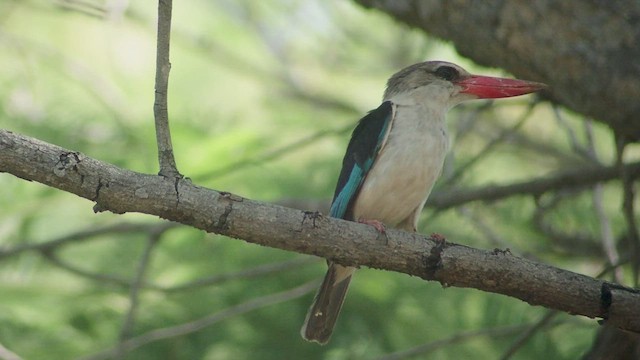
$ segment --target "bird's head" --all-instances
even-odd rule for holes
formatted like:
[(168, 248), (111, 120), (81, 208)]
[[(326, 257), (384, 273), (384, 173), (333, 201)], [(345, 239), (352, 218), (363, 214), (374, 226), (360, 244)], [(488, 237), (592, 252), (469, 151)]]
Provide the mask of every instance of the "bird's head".
[(438, 61), (430, 61), (412, 65), (401, 70), (395, 74), (389, 79), (384, 97), (385, 100), (397, 99), (401, 101), (409, 101), (419, 103), (426, 100), (440, 102), (448, 108), (466, 100), (477, 99), (486, 99), (510, 97), (531, 93), (546, 88), (545, 84), (535, 82), (513, 79), (486, 76), (472, 75), (459, 66), (448, 62)]

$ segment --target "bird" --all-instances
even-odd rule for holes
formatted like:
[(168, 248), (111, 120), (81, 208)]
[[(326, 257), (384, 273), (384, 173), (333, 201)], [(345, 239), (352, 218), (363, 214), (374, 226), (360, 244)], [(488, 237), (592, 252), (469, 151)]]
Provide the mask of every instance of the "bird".
[[(543, 89), (547, 86), (541, 83), (514, 79), (473, 75), (457, 65), (443, 61), (427, 61), (408, 66), (389, 78), (381, 106), (371, 111), (360, 120), (353, 131), (345, 154), (330, 210), (330, 216), (371, 225), (383, 234), (388, 227), (416, 233), (419, 216), (436, 181), (439, 177), (450, 145), (445, 118), (449, 109), (464, 101), (476, 99), (492, 99), (523, 95)], [(329, 341), (345, 298), (351, 280), (356, 268), (342, 265), (328, 260), (328, 270), (309, 310), (301, 330), (302, 337), (306, 340), (324, 345)]]

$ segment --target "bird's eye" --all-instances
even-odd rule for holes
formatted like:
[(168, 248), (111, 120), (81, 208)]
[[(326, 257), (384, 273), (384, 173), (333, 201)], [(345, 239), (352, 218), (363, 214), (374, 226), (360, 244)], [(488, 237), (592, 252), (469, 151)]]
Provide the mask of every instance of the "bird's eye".
[(441, 66), (435, 71), (435, 75), (445, 80), (450, 81), (455, 79), (459, 76), (459, 72), (454, 68), (449, 66)]

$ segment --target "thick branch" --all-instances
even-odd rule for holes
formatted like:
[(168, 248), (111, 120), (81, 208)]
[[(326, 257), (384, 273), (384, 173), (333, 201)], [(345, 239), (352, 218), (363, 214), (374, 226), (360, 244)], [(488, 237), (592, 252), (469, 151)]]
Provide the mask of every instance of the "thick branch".
[(607, 319), (609, 324), (625, 329), (640, 332), (640, 293), (582, 275), (514, 256), (507, 251), (485, 251), (451, 243), (442, 244), (420, 235), (389, 229), (386, 236), (380, 236), (377, 231), (369, 226), (247, 199), (229, 193), (219, 192), (194, 185), (183, 179), (176, 184), (172, 179), (129, 171), (88, 157), (84, 155), (4, 130), (0, 130), (0, 172), (8, 172), (23, 179), (32, 180), (66, 191), (96, 202), (98, 208), (116, 213), (139, 212), (153, 215), (211, 232), (266, 246), (324, 257), (346, 265), (359, 265), (400, 272), (430, 280), (436, 280), (447, 286), (468, 287), (515, 297), (534, 305), (540, 305), (574, 314)]
[(640, 102), (631, 100), (640, 98), (640, 68), (637, 61), (640, 56), (640, 1), (564, 1), (542, 0), (533, 1), (417, 0), (355, 0), (364, 6), (377, 8), (405, 23), (452, 42), (460, 53), (480, 64), (507, 69), (519, 77), (540, 81), (550, 85), (550, 95), (558, 102), (583, 114), (608, 124), (620, 134), (640, 141)]

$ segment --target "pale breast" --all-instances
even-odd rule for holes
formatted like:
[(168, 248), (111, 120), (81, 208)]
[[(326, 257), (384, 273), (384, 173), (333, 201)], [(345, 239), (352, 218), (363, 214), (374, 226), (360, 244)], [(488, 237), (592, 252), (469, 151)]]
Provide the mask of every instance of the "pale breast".
[(412, 215), (416, 208), (422, 205), (428, 196), (442, 169), (448, 146), (448, 138), (444, 129), (444, 120), (427, 122), (423, 119), (418, 122), (419, 118), (410, 112), (398, 112), (386, 144), (366, 178), (355, 202), (353, 210), (355, 219), (373, 219), (381, 221), (386, 225), (393, 227)]

